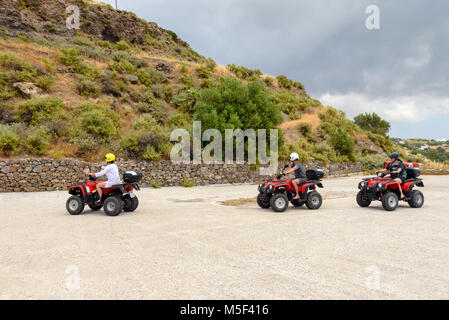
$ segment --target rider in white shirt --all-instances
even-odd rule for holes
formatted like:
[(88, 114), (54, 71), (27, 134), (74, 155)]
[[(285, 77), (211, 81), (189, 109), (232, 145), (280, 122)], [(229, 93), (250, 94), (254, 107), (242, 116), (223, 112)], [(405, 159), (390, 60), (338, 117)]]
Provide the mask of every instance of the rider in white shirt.
[(97, 202), (101, 202), (102, 192), (102, 188), (109, 188), (115, 185), (121, 184), (120, 174), (117, 165), (113, 162), (115, 162), (115, 155), (111, 154), (107, 154), (105, 157), (105, 160), (107, 163), (106, 167), (101, 171), (97, 173), (89, 173), (90, 177), (91, 176), (99, 177), (107, 175), (108, 181), (106, 182), (99, 183), (95, 186), (99, 195), (99, 199)]

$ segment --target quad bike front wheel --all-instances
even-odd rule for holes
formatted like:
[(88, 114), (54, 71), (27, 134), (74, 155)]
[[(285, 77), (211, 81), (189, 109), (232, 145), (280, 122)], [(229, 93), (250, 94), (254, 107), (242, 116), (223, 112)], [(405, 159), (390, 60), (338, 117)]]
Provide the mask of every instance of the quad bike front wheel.
[(282, 193), (280, 193), (273, 196), (270, 201), (270, 205), (273, 211), (278, 212), (283, 212), (287, 210), (289, 201), (286, 195)]
[(387, 211), (395, 211), (399, 204), (399, 201), (397, 195), (393, 192), (387, 192), (382, 196), (382, 200), (381, 198), (383, 208)]
[(107, 198), (104, 203), (104, 209), (105, 213), (109, 216), (116, 216), (120, 214), (123, 208), (123, 204), (121, 199), (117, 197), (113, 196), (108, 198)]
[(77, 215), (81, 214), (84, 209), (84, 205), (83, 201), (80, 197), (76, 196), (72, 196), (67, 200), (66, 204), (66, 208), (70, 215)]
[(424, 196), (421, 191), (417, 190), (413, 190), (411, 195), (410, 200), (408, 200), (410, 207), (415, 208), (420, 208), (423, 206), (424, 202)]
[(266, 209), (270, 208), (270, 200), (268, 196), (262, 193), (259, 193), (257, 197), (257, 203), (261, 208)]
[(359, 191), (356, 198), (357, 204), (361, 207), (368, 207), (371, 203), (372, 201), (363, 197), (363, 192), (361, 191)]
[(306, 204), (307, 207), (312, 210), (316, 210), (320, 208), (322, 204), (322, 197), (318, 192), (314, 191), (313, 191), (308, 194)]
[(132, 212), (136, 210), (139, 204), (139, 201), (137, 197), (132, 197), (134, 198), (128, 198), (124, 200), (124, 204), (123, 209), (125, 212)]

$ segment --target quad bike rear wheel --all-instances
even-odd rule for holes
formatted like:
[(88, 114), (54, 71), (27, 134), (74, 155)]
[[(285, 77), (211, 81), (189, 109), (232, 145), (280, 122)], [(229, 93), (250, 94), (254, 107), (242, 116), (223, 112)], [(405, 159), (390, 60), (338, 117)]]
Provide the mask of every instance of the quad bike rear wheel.
[(382, 204), (383, 208), (387, 211), (395, 211), (399, 204), (399, 201), (397, 195), (393, 192), (386, 192), (382, 197)]
[(270, 205), (273, 211), (278, 212), (283, 212), (287, 210), (289, 201), (286, 195), (282, 193), (280, 193), (273, 196), (270, 201)]
[(424, 202), (424, 196), (421, 191), (417, 190), (413, 190), (411, 194), (410, 200), (408, 200), (410, 207), (415, 208), (420, 208), (423, 206)]
[(361, 191), (359, 191), (356, 198), (357, 204), (361, 207), (368, 207), (371, 203), (372, 201), (363, 197), (363, 192)]
[(123, 203), (121, 199), (117, 197), (113, 196), (108, 198), (107, 198), (104, 203), (104, 209), (105, 213), (109, 216), (116, 216), (120, 214), (123, 208)]
[(66, 208), (70, 215), (77, 215), (81, 214), (84, 209), (84, 204), (82, 199), (78, 196), (72, 196), (67, 200), (66, 204)]
[(261, 208), (266, 209), (270, 208), (270, 200), (268, 196), (262, 193), (259, 193), (257, 197), (257, 203)]
[(299, 199), (292, 199), (291, 202), (295, 207), (300, 207), (304, 205), (305, 203), (305, 202)]
[(316, 210), (320, 208), (322, 204), (322, 197), (317, 191), (313, 191), (308, 194), (306, 204), (307, 207), (312, 210)]
[(134, 198), (129, 198), (125, 199), (123, 209), (126, 212), (132, 212), (136, 210), (139, 204), (139, 201), (137, 197), (132, 197)]

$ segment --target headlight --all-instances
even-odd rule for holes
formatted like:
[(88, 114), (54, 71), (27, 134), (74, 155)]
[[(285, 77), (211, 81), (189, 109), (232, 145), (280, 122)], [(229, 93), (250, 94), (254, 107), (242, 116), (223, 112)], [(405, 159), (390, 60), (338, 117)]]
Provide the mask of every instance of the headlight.
[(383, 187), (383, 183), (378, 183), (378, 188), (382, 188)]
[(365, 182), (361, 182), (360, 185), (362, 189), (365, 185)]

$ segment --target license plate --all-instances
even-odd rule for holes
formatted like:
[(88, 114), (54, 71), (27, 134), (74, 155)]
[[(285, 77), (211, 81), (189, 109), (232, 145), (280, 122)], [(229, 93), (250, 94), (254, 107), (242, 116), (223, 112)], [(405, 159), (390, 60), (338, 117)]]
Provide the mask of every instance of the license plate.
[(131, 198), (134, 198), (135, 196), (133, 192), (129, 191), (128, 193)]

